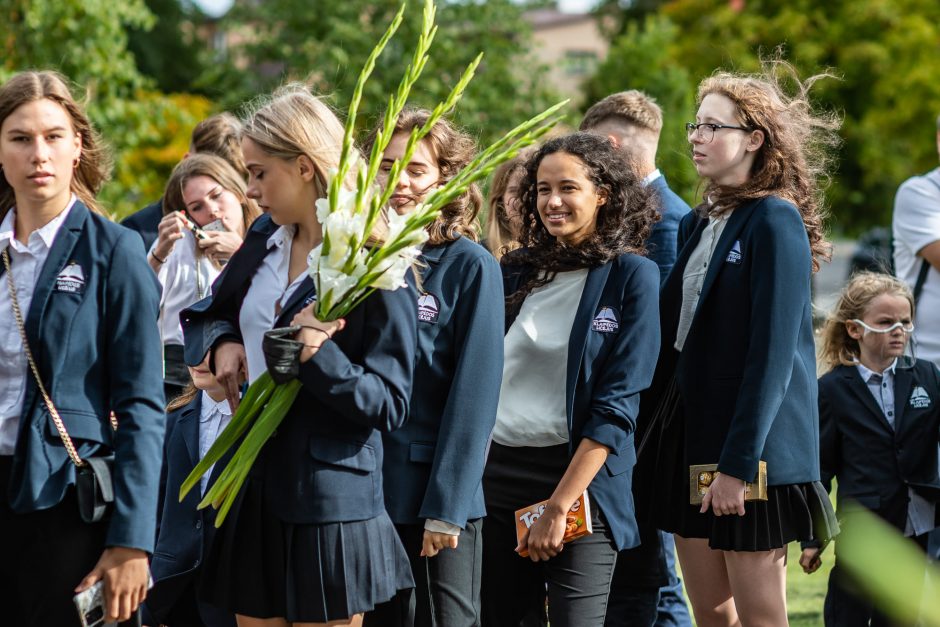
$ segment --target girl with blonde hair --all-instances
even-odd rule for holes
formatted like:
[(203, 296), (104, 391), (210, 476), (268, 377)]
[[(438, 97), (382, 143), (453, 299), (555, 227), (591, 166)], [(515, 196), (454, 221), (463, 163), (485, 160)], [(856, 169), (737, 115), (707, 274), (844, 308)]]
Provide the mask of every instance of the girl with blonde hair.
[(277, 431), (264, 446), (207, 555), (200, 595), (205, 602), (236, 614), (239, 627), (302, 625), (361, 625), (362, 614), (413, 585), (407, 556), (384, 507), (382, 485), (383, 433), (400, 427), (406, 418), (415, 361), (417, 294), (411, 289), (377, 290), (341, 321), (321, 322), (314, 316), (315, 286), (308, 272), (307, 257), (324, 235), (314, 204), (327, 192), (328, 174), (338, 163), (344, 129), (332, 111), (303, 86), (290, 84), (259, 104), (245, 121), (241, 145), (249, 175), (247, 194), (267, 213), (256, 220), (213, 290), (213, 295), (182, 314), (187, 364), (195, 367), (210, 350), (209, 362), (233, 409), (238, 406), (240, 385), (256, 378), (266, 369), (271, 352), (262, 350), (262, 338), (271, 328), (300, 325), (296, 338), (303, 344), (295, 376), (301, 382), (300, 392)]

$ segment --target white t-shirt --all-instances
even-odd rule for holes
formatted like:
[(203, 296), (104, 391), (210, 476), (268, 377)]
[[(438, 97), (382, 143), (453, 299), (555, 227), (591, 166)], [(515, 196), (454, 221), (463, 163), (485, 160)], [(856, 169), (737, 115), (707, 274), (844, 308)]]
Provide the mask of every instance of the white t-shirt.
[(493, 438), (498, 443), (505, 446), (519, 447), (523, 446), (542, 447), (566, 443), (569, 439), (566, 405), (566, 387), (568, 346), (574, 320), (582, 294), (588, 270), (582, 269), (568, 272), (559, 272), (551, 282), (535, 289), (526, 297), (518, 315), (504, 338), (504, 368)]
[[(220, 272), (206, 255), (196, 255), (196, 239), (189, 230), (184, 230), (182, 239), (177, 241), (165, 261), (159, 268), (157, 276), (162, 288), (160, 307), (160, 328), (163, 344), (183, 345), (183, 334), (179, 318), (180, 312), (208, 295), (212, 284)], [(156, 240), (150, 250), (152, 254), (158, 244)]]
[[(923, 261), (917, 254), (922, 248), (940, 239), (940, 167), (926, 174), (910, 178), (901, 185), (896, 195), (892, 223), (894, 242), (894, 259), (897, 276), (902, 279), (913, 289)], [(925, 281), (917, 307), (914, 336), (917, 357), (929, 360), (940, 366), (940, 272), (932, 266)]]

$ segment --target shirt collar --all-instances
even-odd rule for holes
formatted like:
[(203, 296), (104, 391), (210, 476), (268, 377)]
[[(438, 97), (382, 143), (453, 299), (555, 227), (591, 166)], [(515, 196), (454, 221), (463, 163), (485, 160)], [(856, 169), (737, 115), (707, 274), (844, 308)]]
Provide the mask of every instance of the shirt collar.
[(888, 375), (894, 376), (898, 360), (896, 358), (889, 367), (885, 369), (882, 373), (878, 373), (869, 369), (860, 362), (861, 361), (856, 360), (855, 364), (863, 380), (867, 383), (873, 375), (887, 376)]
[(217, 415), (227, 416), (231, 416), (232, 413), (229, 405), (227, 399), (217, 402), (210, 397), (207, 392), (202, 391), (200, 422), (207, 422), (213, 417)]
[(661, 172), (657, 167), (643, 179), (641, 183), (645, 186), (648, 185), (654, 181), (658, 178), (662, 176)]
[[(72, 193), (70, 201), (64, 210), (46, 224), (29, 235), (31, 240), (35, 234), (39, 237), (47, 249), (51, 248), (57, 234), (59, 230), (69, 214), (77, 199), (76, 195)], [(0, 225), (0, 251), (6, 248), (14, 238), (15, 218), (16, 207), (13, 207), (8, 211)]]
[(267, 240), (266, 245), (268, 250), (274, 247), (282, 249), (293, 237), (296, 226), (292, 225), (281, 225)]

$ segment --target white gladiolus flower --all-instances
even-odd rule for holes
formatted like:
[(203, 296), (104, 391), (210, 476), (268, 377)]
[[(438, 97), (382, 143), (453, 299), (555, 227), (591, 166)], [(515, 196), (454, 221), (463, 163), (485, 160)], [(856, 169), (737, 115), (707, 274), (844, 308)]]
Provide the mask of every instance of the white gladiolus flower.
[(377, 266), (376, 270), (382, 272), (381, 276), (371, 284), (378, 289), (393, 290), (406, 286), (405, 277), (408, 270), (414, 263), (421, 253), (421, 249), (415, 246), (403, 249), (393, 257), (384, 260)]

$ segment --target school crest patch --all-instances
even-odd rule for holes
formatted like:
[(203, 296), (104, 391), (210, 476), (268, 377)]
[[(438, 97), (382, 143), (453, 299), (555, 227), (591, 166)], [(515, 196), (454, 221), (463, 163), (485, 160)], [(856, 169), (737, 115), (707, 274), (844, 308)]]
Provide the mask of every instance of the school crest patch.
[(72, 261), (66, 265), (56, 278), (54, 287), (55, 291), (74, 293), (82, 293), (86, 283), (83, 271), (80, 265), (76, 261)]
[(742, 261), (742, 257), (741, 244), (740, 240), (736, 240), (733, 245), (726, 258), (726, 262), (731, 264), (740, 265)]
[(619, 316), (617, 310), (611, 307), (603, 306), (599, 310), (592, 322), (592, 330), (603, 333), (615, 333), (619, 331)]
[(915, 408), (928, 408), (931, 404), (931, 400), (925, 389), (921, 386), (916, 386), (913, 390), (910, 397), (909, 402), (910, 407)]
[(419, 322), (434, 323), (438, 321), (440, 310), (440, 302), (433, 294), (427, 293), (423, 293), (418, 298), (418, 318)]

